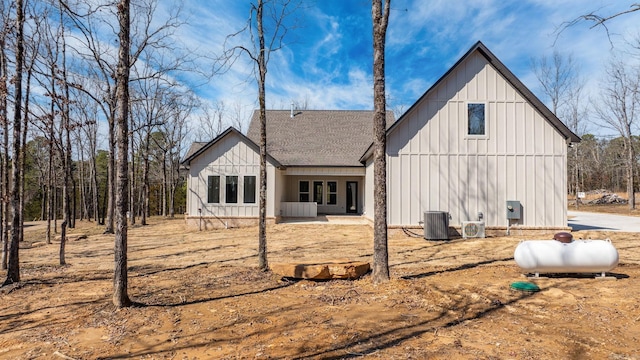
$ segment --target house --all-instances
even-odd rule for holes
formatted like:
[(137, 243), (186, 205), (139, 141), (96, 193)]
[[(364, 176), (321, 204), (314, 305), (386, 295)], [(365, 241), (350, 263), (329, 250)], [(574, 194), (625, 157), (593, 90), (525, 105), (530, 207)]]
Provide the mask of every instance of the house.
[[(362, 214), (364, 207), (365, 168), (359, 159), (370, 144), (373, 137), (373, 111), (269, 110), (267, 114), (267, 146), (268, 150), (267, 169), (267, 220), (273, 222), (285, 218), (315, 217), (319, 214)], [(246, 136), (231, 127), (208, 143), (193, 143), (182, 163), (189, 167), (187, 201), (187, 219), (188, 223), (208, 226), (240, 226), (246, 224), (255, 224), (258, 216), (259, 176), (260, 165), (259, 154), (259, 112), (255, 111)], [(387, 117), (389, 125), (394, 121), (393, 113), (388, 111)]]
[[(566, 229), (567, 147), (581, 139), (571, 131), (479, 41), (405, 113), (395, 123), (391, 115), (387, 132), (388, 224), (397, 227), (418, 227), (425, 211), (449, 212), (451, 227), (481, 217), (489, 229), (504, 229), (515, 225), (522, 229), (549, 230)], [(368, 219), (373, 217), (372, 111), (267, 111), (268, 166), (267, 217), (275, 222), (288, 217), (315, 216), (319, 214), (359, 214)], [(212, 224), (256, 222), (258, 214), (256, 198), (259, 169), (257, 111), (246, 136), (231, 128), (207, 144), (195, 144), (182, 162), (189, 167), (187, 209), (187, 221), (204, 219)]]

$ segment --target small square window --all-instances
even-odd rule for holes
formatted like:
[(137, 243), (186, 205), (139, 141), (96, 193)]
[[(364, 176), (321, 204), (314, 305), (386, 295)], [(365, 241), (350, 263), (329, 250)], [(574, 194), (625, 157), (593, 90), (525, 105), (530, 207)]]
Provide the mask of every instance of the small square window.
[(485, 126), (486, 128), (485, 113), (485, 104), (481, 103), (468, 103), (468, 135), (486, 135)]

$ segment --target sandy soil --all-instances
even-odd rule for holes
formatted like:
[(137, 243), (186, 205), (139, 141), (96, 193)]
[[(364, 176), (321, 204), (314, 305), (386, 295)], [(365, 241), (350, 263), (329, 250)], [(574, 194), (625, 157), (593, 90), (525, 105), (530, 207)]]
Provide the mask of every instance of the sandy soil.
[[(430, 242), (395, 232), (389, 240), (392, 281), (374, 287), (369, 275), (355, 281), (341, 280), (322, 282), (288, 280), (271, 273), (257, 271), (257, 228), (235, 229), (201, 232), (184, 228), (182, 221), (153, 219), (150, 226), (132, 228), (129, 233), (129, 294), (140, 306), (116, 310), (112, 303), (113, 236), (102, 235), (95, 224), (79, 222), (73, 232), (89, 236), (67, 244), (67, 266), (57, 266), (58, 244), (42, 245), (42, 227), (27, 227), (28, 238), (20, 252), (22, 283), (0, 289), (0, 359), (341, 359), (345, 358), (404, 359), (640, 359), (640, 283), (640, 242), (638, 234), (575, 232), (575, 238), (611, 238), (620, 255), (620, 263), (608, 279), (566, 275), (532, 279), (542, 290), (534, 294), (510, 290), (511, 282), (526, 280), (513, 260), (513, 251), (523, 236)], [(365, 225), (317, 225), (281, 224), (268, 228), (269, 262), (303, 262), (341, 259), (371, 261), (372, 229)]]

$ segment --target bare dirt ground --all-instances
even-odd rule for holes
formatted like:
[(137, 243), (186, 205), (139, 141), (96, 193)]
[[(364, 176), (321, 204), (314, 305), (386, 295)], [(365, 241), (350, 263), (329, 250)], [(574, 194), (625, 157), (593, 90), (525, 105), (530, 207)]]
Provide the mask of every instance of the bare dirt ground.
[[(116, 310), (112, 303), (113, 236), (99, 234), (103, 228), (81, 221), (72, 232), (89, 236), (67, 244), (67, 266), (57, 266), (58, 243), (32, 247), (32, 243), (42, 241), (43, 227), (27, 227), (27, 239), (20, 252), (22, 283), (0, 289), (0, 359), (98, 359), (117, 358), (150, 359), (444, 359), (640, 359), (640, 282), (640, 240), (637, 233), (574, 232), (574, 238), (611, 239), (620, 253), (620, 263), (607, 280), (568, 275), (529, 279), (541, 287), (540, 293), (525, 293), (509, 289), (512, 282), (526, 280), (513, 260), (513, 251), (523, 236), (443, 241), (429, 241), (392, 232), (389, 242), (392, 281), (375, 287), (368, 275), (356, 281), (294, 281), (257, 270), (257, 228), (234, 229), (202, 232), (185, 228), (182, 221), (154, 219), (149, 226), (129, 229), (129, 294), (140, 306)], [(318, 225), (281, 224), (268, 227), (269, 262), (304, 262), (342, 259), (372, 261), (372, 229), (366, 225)]]

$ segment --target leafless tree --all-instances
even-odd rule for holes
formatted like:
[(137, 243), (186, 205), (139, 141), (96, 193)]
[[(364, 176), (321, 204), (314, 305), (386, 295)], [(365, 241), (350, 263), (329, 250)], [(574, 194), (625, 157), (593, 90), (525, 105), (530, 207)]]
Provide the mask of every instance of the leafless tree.
[(635, 201), (634, 182), (636, 166), (636, 152), (633, 133), (637, 128), (640, 115), (640, 68), (627, 65), (624, 61), (613, 59), (606, 68), (606, 77), (602, 82), (599, 100), (594, 107), (595, 115), (606, 124), (617, 132), (623, 140), (626, 153), (626, 177), (629, 208), (635, 210)]
[(236, 128), (238, 131), (243, 132), (244, 128), (243, 126), (244, 122), (248, 119), (250, 115), (248, 111), (246, 111), (246, 105), (244, 105), (239, 102), (236, 102), (233, 104), (231, 116), (232, 126)]
[[(229, 36), (225, 45), (226, 50), (222, 60), (226, 63), (232, 63), (240, 53), (249, 57), (253, 63), (258, 87), (258, 93), (260, 132), (259, 146), (260, 150), (260, 183), (259, 206), (259, 244), (258, 248), (259, 270), (268, 271), (266, 228), (266, 200), (267, 182), (266, 163), (267, 153), (266, 114), (266, 89), (265, 84), (269, 61), (272, 53), (284, 47), (284, 39), (289, 29), (285, 20), (293, 15), (300, 5), (299, 1), (291, 0), (259, 0), (256, 2), (252, 2), (249, 17), (243, 29)], [(251, 41), (251, 45), (232, 45), (230, 41), (244, 34), (249, 34)], [(267, 33), (265, 31), (265, 23), (269, 24)]]
[(15, 86), (14, 95), (13, 134), (12, 147), (13, 155), (11, 180), (12, 182), (10, 196), (11, 202), (10, 206), (11, 212), (11, 237), (8, 248), (7, 275), (4, 285), (20, 282), (19, 250), (20, 232), (18, 228), (20, 227), (20, 194), (19, 190), (20, 176), (20, 165), (18, 160), (21, 156), (22, 146), (21, 142), (22, 112), (22, 91), (24, 56), (24, 4), (23, 0), (16, 0), (16, 21), (15, 25), (16, 37), (15, 65), (14, 86)]
[(117, 129), (116, 137), (117, 153), (116, 169), (117, 173), (116, 179), (115, 210), (115, 261), (113, 302), (116, 307), (129, 307), (132, 303), (128, 295), (127, 241), (128, 233), (127, 215), (129, 198), (128, 193), (128, 146), (129, 96), (130, 52), (130, 0), (120, 0), (117, 5), (117, 9), (119, 24), (119, 43), (118, 62), (116, 70), (116, 106), (115, 117)]
[(223, 120), (226, 110), (226, 104), (222, 101), (218, 101), (210, 105), (205, 103), (200, 106), (200, 112), (197, 116), (198, 120), (198, 128), (196, 134), (196, 138), (201, 142), (206, 142), (210, 141), (219, 135), (224, 130), (223, 125)]
[(2, 128), (2, 141), (1, 168), (1, 181), (2, 185), (1, 194), (1, 210), (0, 208), (1, 218), (0, 225), (1, 229), (0, 234), (2, 241), (2, 255), (1, 266), (3, 270), (7, 270), (9, 235), (9, 175), (10, 171), (9, 148), (9, 129), (8, 106), (9, 89), (8, 88), (9, 77), (8, 68), (8, 57), (6, 49), (8, 35), (12, 28), (9, 17), (10, 7), (6, 1), (0, 1), (0, 13), (2, 24), (0, 31), (0, 120)]
[[(550, 59), (545, 56), (538, 58), (533, 58), (531, 62), (534, 72), (542, 88), (544, 94), (550, 103), (552, 112), (558, 116), (573, 132), (582, 134), (585, 127), (585, 109), (581, 101), (584, 83), (580, 76), (578, 67), (571, 55), (565, 56), (555, 50)], [(575, 206), (579, 207), (578, 193), (579, 189), (579, 144), (574, 144), (572, 160), (568, 170), (572, 178), (573, 190), (575, 198)]]
[[(66, 11), (81, 35), (82, 48), (76, 48), (77, 53), (86, 60), (85, 73), (77, 73), (85, 80), (79, 79), (73, 82), (77, 90), (83, 91), (98, 103), (109, 125), (109, 134), (108, 193), (105, 232), (112, 233), (114, 224), (115, 164), (116, 151), (115, 140), (115, 131), (116, 85), (113, 76), (117, 71), (116, 66), (116, 57), (108, 41), (101, 38), (98, 28), (102, 26), (112, 28), (110, 24), (114, 20), (110, 17), (112, 9), (110, 4), (102, 4), (84, 3), (80, 10), (76, 9), (80, 4), (70, 5), (63, 1)], [(136, 15), (132, 18), (131, 31), (131, 58), (130, 63), (133, 67), (140, 59), (144, 62), (154, 62), (155, 74), (165, 73), (169, 69), (175, 69), (178, 63), (185, 61), (189, 57), (182, 56), (174, 45), (171, 35), (182, 23), (179, 19), (180, 9), (176, 7), (165, 22), (157, 26), (156, 13), (158, 0), (140, 0), (135, 2)], [(174, 55), (167, 64), (158, 62), (145, 56), (147, 48), (171, 50)], [(170, 58), (167, 54), (162, 60)], [(85, 83), (90, 78), (89, 84)]]
[(602, 27), (605, 31), (611, 44), (611, 34), (608, 27), (608, 23), (617, 17), (640, 11), (640, 3), (631, 3), (627, 10), (622, 11), (611, 14), (602, 14), (598, 13), (598, 10), (583, 14), (569, 21), (562, 23), (560, 27), (555, 31), (559, 35), (566, 29), (580, 23), (585, 22), (591, 23), (590, 28)]
[(372, 276), (374, 284), (390, 280), (388, 258), (387, 210), (386, 137), (386, 108), (385, 85), (385, 43), (390, 7), (390, 0), (376, 0), (372, 0), (373, 40), (373, 66), (374, 118), (373, 124), (374, 130), (373, 150), (374, 164), (374, 247)]

